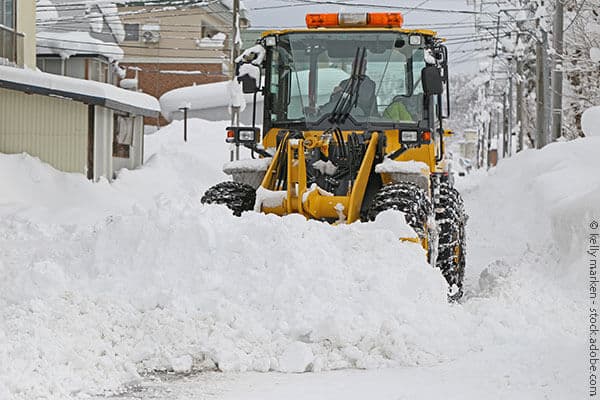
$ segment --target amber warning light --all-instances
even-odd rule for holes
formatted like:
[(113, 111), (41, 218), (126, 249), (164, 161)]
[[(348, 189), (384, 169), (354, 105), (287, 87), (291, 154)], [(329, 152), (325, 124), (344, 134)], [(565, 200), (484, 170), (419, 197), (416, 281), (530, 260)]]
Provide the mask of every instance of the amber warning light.
[(317, 28), (359, 26), (376, 27), (401, 27), (403, 23), (403, 17), (401, 13), (327, 13), (323, 14), (306, 14), (306, 23), (308, 28)]

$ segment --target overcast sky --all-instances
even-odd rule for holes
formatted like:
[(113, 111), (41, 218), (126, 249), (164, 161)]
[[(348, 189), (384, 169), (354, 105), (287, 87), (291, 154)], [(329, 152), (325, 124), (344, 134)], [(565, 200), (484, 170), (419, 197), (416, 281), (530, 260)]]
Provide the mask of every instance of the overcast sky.
[[(302, 5), (313, 0), (244, 0), (246, 5), (249, 10), (252, 26), (257, 28), (278, 27), (305, 27), (304, 17), (307, 12), (335, 12), (342, 11), (353, 12), (376, 11), (401, 11), (404, 15), (404, 26), (408, 28), (426, 28), (436, 30), (439, 36), (449, 39), (447, 44), (449, 49), (453, 71), (457, 72), (462, 71), (474, 72), (478, 67), (478, 61), (473, 61), (481, 52), (476, 49), (486, 46), (480, 42), (464, 42), (472, 39), (475, 34), (475, 15), (466, 13), (459, 13), (458, 11), (473, 12), (473, 5), (468, 5), (466, 0), (431, 0), (427, 1), (419, 0), (345, 0), (346, 4), (364, 4), (384, 6), (389, 6), (389, 8), (362, 7), (345, 5), (344, 6), (328, 4)], [(416, 7), (434, 9), (440, 11), (423, 11), (409, 10), (410, 7)]]

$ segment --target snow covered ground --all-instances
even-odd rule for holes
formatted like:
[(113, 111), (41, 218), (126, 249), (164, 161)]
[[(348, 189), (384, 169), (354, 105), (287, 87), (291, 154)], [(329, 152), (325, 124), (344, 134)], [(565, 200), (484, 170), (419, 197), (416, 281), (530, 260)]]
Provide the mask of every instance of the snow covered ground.
[[(225, 178), (219, 168), (229, 159), (223, 131), (227, 124), (190, 120), (188, 143), (183, 143), (181, 123), (175, 123), (146, 139), (147, 164), (138, 171), (123, 171), (114, 183), (90, 183), (81, 175), (60, 173), (26, 155), (0, 155), (0, 216), (0, 399), (67, 399), (127, 391), (121, 398), (187, 399), (196, 398), (251, 399), (412, 399), (442, 397), (449, 399), (561, 399), (581, 397), (587, 393), (586, 360), (587, 265), (584, 258), (589, 222), (600, 219), (600, 169), (596, 161), (600, 138), (581, 139), (521, 153), (489, 172), (479, 172), (459, 182), (470, 215), (467, 293), (461, 304), (447, 304), (441, 277), (425, 263), (421, 247), (398, 241), (393, 226), (403, 226), (399, 215), (392, 213), (374, 223), (334, 227), (293, 216), (281, 218), (250, 213), (236, 219), (224, 208), (199, 204), (204, 189)], [(198, 373), (218, 369), (226, 373)]]

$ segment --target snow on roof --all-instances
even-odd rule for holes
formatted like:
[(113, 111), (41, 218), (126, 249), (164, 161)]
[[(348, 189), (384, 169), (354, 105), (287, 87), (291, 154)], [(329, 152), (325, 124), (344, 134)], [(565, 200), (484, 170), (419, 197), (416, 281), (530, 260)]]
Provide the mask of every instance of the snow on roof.
[(0, 66), (0, 87), (7, 87), (19, 90), (38, 92), (70, 98), (90, 104), (100, 104), (97, 100), (104, 100), (101, 105), (114, 109), (128, 111), (137, 112), (143, 115), (153, 116), (160, 111), (160, 106), (156, 98), (147, 94), (125, 90), (109, 84), (98, 82), (62, 76), (31, 70), (4, 66)]
[[(231, 100), (229, 89), (230, 81), (219, 82), (181, 88), (172, 90), (162, 95), (159, 100), (162, 114), (167, 120), (173, 120), (172, 114), (179, 112), (179, 108), (186, 104), (190, 110), (199, 110), (223, 107), (229, 107)], [(253, 98), (253, 94), (244, 94), (245, 103), (251, 103)], [(262, 102), (263, 98), (261, 94), (257, 94), (257, 102)]]
[(37, 54), (57, 54), (64, 58), (68, 58), (74, 55), (81, 54), (99, 54), (104, 56), (111, 60), (121, 60), (124, 55), (123, 50), (116, 43), (108, 43), (92, 37), (88, 32), (61, 32), (43, 31), (36, 34), (37, 50)]
[(124, 41), (125, 37), (125, 32), (123, 24), (118, 14), (117, 7), (113, 1), (98, 0), (94, 2), (99, 8), (104, 17), (105, 21), (108, 25), (112, 34), (118, 42)]
[[(115, 2), (111, 0), (37, 0), (37, 5), (36, 22), (39, 30), (41, 28), (51, 29), (55, 25), (57, 21), (68, 22), (71, 32), (87, 32), (91, 29), (95, 33), (103, 33), (106, 37), (105, 42), (114, 42), (121, 43), (125, 37), (125, 32), (124, 27), (119, 15)], [(106, 30), (102, 31), (105, 26)]]
[(59, 18), (58, 12), (54, 4), (49, 0), (36, 0), (36, 22), (46, 22), (50, 24), (54, 24)]

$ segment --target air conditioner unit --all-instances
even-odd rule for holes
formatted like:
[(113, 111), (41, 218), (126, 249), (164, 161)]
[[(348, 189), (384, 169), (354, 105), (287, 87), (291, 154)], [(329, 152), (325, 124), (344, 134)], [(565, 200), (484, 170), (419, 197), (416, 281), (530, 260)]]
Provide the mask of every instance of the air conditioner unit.
[(141, 31), (141, 35), (143, 42), (148, 43), (156, 43), (160, 41), (160, 29), (159, 25), (143, 25)]

